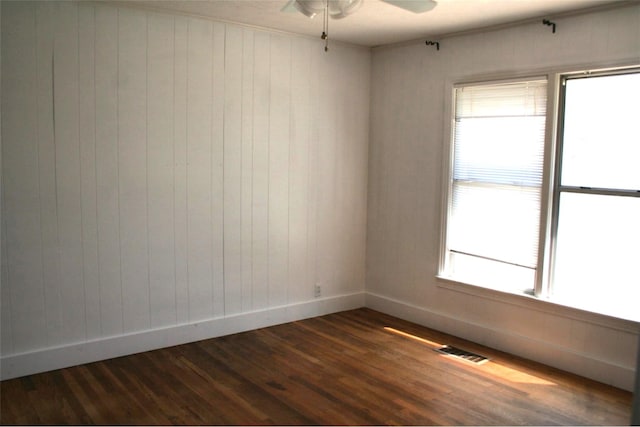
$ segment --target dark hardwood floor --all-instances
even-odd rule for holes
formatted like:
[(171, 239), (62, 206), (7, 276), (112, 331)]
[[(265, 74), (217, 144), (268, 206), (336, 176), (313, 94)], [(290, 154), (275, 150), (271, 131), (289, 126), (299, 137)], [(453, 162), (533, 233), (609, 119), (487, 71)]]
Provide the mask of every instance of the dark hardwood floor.
[[(630, 417), (631, 393), (627, 392), (461, 340), (367, 309), (360, 309), (204, 341), (5, 381), (1, 383), (1, 424), (193, 424), (362, 425), (400, 424), (407, 425), (627, 425)], [(451, 344), (490, 357), (490, 361), (478, 366), (431, 351), (439, 344)]]

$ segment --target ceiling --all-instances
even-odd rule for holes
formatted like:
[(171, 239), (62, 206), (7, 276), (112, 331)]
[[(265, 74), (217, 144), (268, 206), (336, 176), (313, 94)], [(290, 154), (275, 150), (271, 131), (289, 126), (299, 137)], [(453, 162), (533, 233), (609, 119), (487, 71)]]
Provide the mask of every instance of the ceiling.
[[(623, 3), (619, 0), (438, 0), (437, 8), (422, 14), (415, 14), (378, 0), (363, 0), (363, 6), (353, 14), (341, 20), (330, 20), (329, 25), (329, 39), (370, 47), (401, 42), (488, 27), (537, 18), (547, 18), (566, 13), (613, 3)], [(280, 12), (289, 0), (129, 0), (121, 3), (166, 11), (200, 16), (212, 19), (283, 31), (292, 33), (319, 37), (322, 32), (322, 16), (311, 19), (298, 12)]]

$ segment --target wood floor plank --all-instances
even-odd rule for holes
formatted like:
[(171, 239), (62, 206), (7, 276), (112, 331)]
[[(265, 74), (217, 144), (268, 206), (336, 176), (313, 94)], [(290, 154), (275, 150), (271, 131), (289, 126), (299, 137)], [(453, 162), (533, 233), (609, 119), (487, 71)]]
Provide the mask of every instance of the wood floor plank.
[[(631, 393), (494, 350), (367, 309), (358, 309), (218, 338), (0, 382), (0, 423), (5, 424), (213, 425), (626, 425), (630, 416)], [(432, 351), (442, 344), (454, 345), (489, 357), (490, 361), (482, 365), (473, 365)]]

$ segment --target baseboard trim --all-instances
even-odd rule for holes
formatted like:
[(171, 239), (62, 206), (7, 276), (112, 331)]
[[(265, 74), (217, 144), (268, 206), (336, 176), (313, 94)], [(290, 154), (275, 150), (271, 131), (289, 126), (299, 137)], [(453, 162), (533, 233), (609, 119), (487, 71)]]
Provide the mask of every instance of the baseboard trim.
[(108, 359), (197, 341), (285, 323), (363, 307), (365, 302), (365, 292), (324, 298), (298, 303), (179, 325), (104, 338), (100, 339), (6, 356), (0, 359), (0, 379), (4, 380)]
[[(0, 380), (4, 380), (128, 355), (251, 330), (358, 308), (366, 307), (500, 350), (627, 390), (632, 392), (634, 385), (634, 367), (621, 366), (542, 341), (523, 336), (489, 326), (472, 323), (438, 312), (372, 293), (362, 292), (319, 299), (158, 329), (144, 331), (6, 356), (0, 358)], [(538, 351), (534, 352), (529, 351), (533, 341)]]
[(634, 367), (627, 367), (595, 358), (589, 355), (582, 353), (547, 342), (516, 334), (504, 329), (498, 329), (492, 326), (473, 323), (438, 312), (380, 295), (368, 292), (366, 296), (366, 307), (446, 333), (496, 349), (585, 377), (629, 391), (633, 391), (634, 383)]

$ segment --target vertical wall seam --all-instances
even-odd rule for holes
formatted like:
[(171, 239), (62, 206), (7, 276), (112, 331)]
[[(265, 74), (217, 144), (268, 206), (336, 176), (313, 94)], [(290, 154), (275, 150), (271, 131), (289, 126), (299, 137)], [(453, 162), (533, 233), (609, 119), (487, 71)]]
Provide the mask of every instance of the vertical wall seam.
[[(1, 167), (4, 162), (5, 156), (1, 154), (0, 165), (0, 199), (2, 208), (0, 214), (0, 227), (2, 227), (1, 233), (4, 238), (0, 238), (2, 244), (0, 250), (4, 252), (5, 266), (7, 274), (7, 283), (0, 283), (0, 293), (5, 292), (8, 310), (9, 326), (7, 329), (9, 334), (8, 342), (12, 354), (14, 347), (14, 341), (13, 339), (14, 333), (13, 329), (15, 324), (12, 302), (13, 292), (11, 291), (10, 272), (7, 238), (5, 187), (5, 176), (4, 174), (5, 168)], [(3, 338), (0, 342), (0, 357), (6, 356), (6, 350)], [(1, 12), (2, 4), (0, 2), (0, 26), (2, 21)], [(0, 125), (0, 133), (3, 133), (4, 127)], [(5, 153), (0, 142), (0, 152)], [(0, 111), (3, 98), (0, 95)], [(3, 116), (0, 113), (0, 123)], [(0, 82), (0, 94), (2, 85)], [(0, 314), (0, 321), (2, 317)], [(4, 303), (4, 297), (2, 302)], [(0, 44), (1, 47), (1, 39)]]
[(145, 43), (145, 103), (145, 173), (146, 183), (145, 187), (146, 195), (146, 234), (147, 256), (147, 295), (148, 299), (147, 310), (147, 318), (149, 327), (153, 327), (151, 320), (151, 262), (150, 235), (149, 224), (150, 220), (149, 211), (149, 114), (148, 110), (149, 100), (149, 28), (149, 14), (145, 12), (145, 34), (146, 36)]
[(315, 244), (316, 240), (315, 225), (313, 209), (316, 206), (313, 198), (317, 192), (313, 187), (315, 183), (313, 176), (315, 170), (314, 163), (316, 156), (314, 158), (314, 149), (316, 142), (314, 129), (315, 123), (314, 118), (316, 113), (315, 104), (315, 100), (313, 92), (314, 56), (314, 49), (310, 49), (308, 60), (309, 83), (306, 89), (308, 112), (307, 120), (308, 124), (307, 133), (307, 169), (305, 174), (306, 184), (306, 201), (305, 212), (307, 220), (306, 238), (307, 238), (305, 265), (306, 269), (305, 277), (307, 288), (305, 296), (315, 295), (315, 283), (316, 277), (315, 266), (313, 258), (315, 251)]
[[(253, 53), (253, 49), (247, 49), (247, 38), (248, 30), (244, 29), (242, 35), (242, 49), (241, 62), (242, 66), (241, 101), (241, 138), (244, 147), (245, 139), (249, 149), (241, 151), (241, 191), (247, 191), (248, 195), (249, 203), (248, 207), (241, 202), (241, 218), (250, 217), (246, 225), (248, 229), (248, 235), (253, 237), (253, 217), (252, 213), (253, 195), (253, 102), (251, 98), (251, 111), (245, 110), (245, 99), (249, 95), (253, 96), (253, 61), (251, 70), (245, 70), (245, 57), (248, 51)], [(250, 267), (248, 276), (249, 292), (243, 293), (241, 307), (242, 311), (246, 311), (247, 306), (252, 310), (253, 304), (253, 238), (248, 239), (249, 251), (250, 255), (246, 261), (244, 258), (245, 253), (243, 245), (244, 241), (242, 237), (245, 225), (241, 220), (241, 259), (242, 273), (246, 272), (245, 264), (248, 262)], [(250, 184), (248, 189), (246, 189), (244, 172), (245, 168), (245, 162), (251, 166), (251, 172), (248, 176), (250, 179)], [(251, 90), (245, 86), (246, 81), (246, 77), (251, 77)], [(251, 129), (246, 131), (245, 120), (252, 124)], [(246, 159), (244, 155), (245, 151), (251, 154)], [(242, 287), (245, 288), (244, 284), (245, 278), (242, 276)], [(250, 116), (251, 120), (246, 119), (246, 115)], [(253, 33), (251, 33), (251, 41), (253, 41)]]
[[(306, 182), (305, 188), (306, 190), (306, 242), (305, 265), (305, 285), (308, 286), (310, 282), (311, 273), (310, 271), (311, 267), (309, 262), (310, 256), (310, 236), (312, 224), (310, 224), (310, 208), (312, 205), (310, 194), (311, 178), (311, 172), (312, 168), (311, 164), (312, 152), (312, 122), (311, 118), (314, 117), (312, 106), (312, 102), (313, 98), (312, 93), (312, 83), (313, 79), (309, 79), (309, 84), (307, 88), (308, 104), (307, 103), (308, 113), (307, 119), (309, 123), (306, 136), (307, 142), (307, 161)], [(313, 53), (310, 53), (308, 60), (309, 76), (313, 69), (312, 63), (313, 59)], [(313, 283), (315, 280), (315, 276), (311, 281)], [(314, 289), (314, 296), (315, 294), (315, 287)]]
[(269, 222), (270, 218), (270, 177), (271, 155), (271, 87), (272, 83), (271, 68), (271, 57), (272, 41), (270, 33), (267, 37), (269, 41), (269, 52), (267, 65), (269, 72), (267, 102), (267, 138), (267, 172), (266, 176), (267, 186), (267, 194), (266, 213), (267, 219), (266, 223), (267, 227), (266, 232), (267, 242), (267, 254), (266, 258), (267, 264), (267, 289), (266, 302), (268, 307), (270, 302), (269, 300), (271, 284), (270, 251)]
[[(313, 79), (310, 79), (307, 91), (309, 102), (309, 120), (310, 125), (308, 129), (307, 156), (307, 171), (306, 175), (307, 187), (307, 250), (305, 264), (307, 268), (306, 276), (307, 286), (311, 283), (315, 287), (315, 264), (312, 268), (310, 258), (313, 253), (310, 254), (312, 243), (315, 245), (315, 239), (311, 242), (311, 236), (313, 232), (313, 228), (316, 224), (311, 222), (312, 215), (311, 208), (315, 204), (311, 197), (315, 194), (310, 190), (313, 183), (311, 174), (313, 169), (313, 147), (315, 143), (314, 137), (314, 133), (312, 128), (314, 125), (311, 119), (315, 114), (313, 91)], [(309, 70), (311, 76), (314, 69), (314, 54), (312, 49), (309, 56)]]
[(104, 335), (102, 312), (102, 285), (101, 281), (100, 254), (100, 243), (99, 210), (97, 206), (98, 202), (99, 187), (98, 184), (98, 175), (97, 171), (98, 167), (97, 146), (97, 127), (96, 114), (97, 110), (96, 83), (96, 67), (95, 63), (96, 51), (97, 27), (96, 14), (96, 7), (92, 5), (93, 15), (93, 30), (94, 34), (93, 41), (93, 54), (92, 72), (93, 78), (94, 110), (94, 163), (96, 168), (95, 179), (96, 205), (96, 243), (97, 265), (98, 304), (99, 309), (100, 331), (100, 336)]
[[(214, 110), (214, 104), (216, 97), (215, 61), (216, 39), (215, 35), (216, 29), (216, 24), (212, 23), (211, 44), (211, 75), (212, 79), (211, 94), (211, 120), (210, 124), (211, 148), (211, 188), (213, 196), (214, 180), (214, 171), (216, 171), (214, 155), (216, 143), (219, 143), (213, 135), (214, 123), (216, 118), (213, 116)], [(220, 224), (215, 224), (213, 220), (214, 204), (215, 197), (212, 196), (211, 203), (212, 232), (211, 241), (212, 271), (211, 283), (212, 299), (211, 311), (215, 317), (215, 305), (216, 285), (214, 268), (215, 264), (213, 261), (215, 259), (214, 252), (214, 245), (215, 227)], [(225, 223), (224, 208), (224, 169), (222, 171), (222, 193), (220, 197), (222, 201), (222, 263), (220, 267), (222, 274), (222, 294), (224, 297), (225, 291), (225, 276), (224, 267), (225, 263), (224, 228)], [(222, 164), (224, 168), (224, 116), (222, 116), (222, 135)], [(224, 298), (222, 304), (222, 314), (224, 318), (226, 310)], [(222, 111), (224, 112), (225, 103), (223, 97), (222, 104)], [(224, 53), (223, 51), (223, 70), (224, 68)], [(222, 77), (224, 82), (224, 73)]]
[[(52, 118), (53, 158), (54, 180), (54, 207), (56, 219), (56, 237), (55, 235), (56, 252), (55, 259), (58, 266), (58, 271), (60, 272), (61, 261), (60, 246), (60, 218), (58, 206), (59, 199), (58, 194), (58, 172), (57, 133), (56, 106), (56, 93), (55, 89), (56, 77), (55, 57), (56, 35), (54, 29), (54, 12), (50, 11), (49, 17), (50, 21), (50, 30), (52, 34), (51, 49), (51, 88)], [(56, 287), (57, 299), (60, 302), (62, 298), (59, 282)], [(60, 309), (57, 316), (61, 326), (62, 324), (62, 313)], [(60, 274), (58, 278), (60, 279)]]
[(120, 153), (120, 9), (116, 9), (116, 72), (117, 76), (116, 81), (116, 146), (116, 170), (117, 192), (118, 214), (118, 236), (119, 258), (120, 288), (120, 304), (121, 310), (122, 332), (125, 332), (124, 294), (122, 266), (122, 241), (121, 218), (122, 217), (120, 200), (121, 196), (120, 175), (120, 163), (119, 159)]
[(251, 216), (251, 231), (250, 235), (251, 239), (251, 298), (250, 310), (255, 310), (255, 296), (256, 288), (254, 271), (255, 263), (255, 248), (254, 241), (255, 225), (254, 221), (255, 213), (254, 209), (255, 203), (255, 151), (255, 131), (254, 129), (256, 120), (255, 111), (255, 98), (256, 94), (255, 90), (256, 68), (255, 41), (256, 33), (252, 33), (251, 39), (252, 41), (252, 47), (251, 51), (252, 55), (252, 63), (251, 86), (252, 86), (251, 95), (251, 154), (252, 174), (251, 179), (251, 202), (250, 206)]
[(86, 262), (85, 257), (86, 255), (84, 247), (85, 234), (83, 200), (83, 188), (82, 147), (82, 143), (80, 139), (80, 107), (79, 109), (80, 92), (80, 9), (77, 3), (72, 5), (76, 12), (76, 71), (77, 75), (76, 86), (76, 107), (78, 108), (77, 115), (77, 124), (76, 128), (78, 141), (78, 155), (80, 198), (79, 202), (80, 212), (80, 248), (82, 256), (82, 261), (81, 270), (84, 310), (84, 337), (86, 341), (88, 336), (87, 313), (87, 300), (85, 266)]
[[(215, 35), (217, 23), (211, 23), (211, 70), (210, 68), (211, 81), (210, 124), (210, 129), (209, 133), (211, 150), (210, 157), (211, 170), (210, 177), (211, 198), (210, 203), (211, 217), (211, 236), (210, 240), (211, 274), (210, 282), (211, 294), (211, 314), (215, 317), (216, 298), (215, 261), (214, 240), (216, 224), (214, 220), (214, 210), (215, 198), (213, 194), (213, 189), (215, 188), (214, 171), (216, 171), (215, 163), (215, 147), (218, 142), (214, 134), (214, 124), (215, 120), (214, 113), (215, 109), (214, 107), (216, 82), (215, 75), (215, 66), (216, 54), (215, 56), (216, 39)], [(222, 202), (222, 245), (223, 249), (222, 264), (220, 267), (222, 271), (222, 294), (224, 295), (225, 286), (224, 267), (224, 169), (223, 169), (221, 198)], [(222, 144), (222, 163), (224, 167), (224, 115), (222, 121), (222, 133), (223, 137)], [(224, 317), (225, 312), (224, 299), (222, 305)], [(224, 98), (222, 102), (224, 112)]]
[(240, 97), (239, 101), (240, 107), (240, 177), (240, 257), (240, 304), (239, 311), (243, 313), (245, 304), (244, 300), (245, 298), (244, 259), (244, 239), (242, 238), (244, 229), (243, 230), (244, 220), (244, 187), (243, 183), (244, 173), (244, 135), (245, 135), (243, 123), (244, 123), (244, 50), (244, 29), (240, 29), (240, 33), (242, 37), (240, 47)]
[(291, 157), (292, 134), (295, 134), (292, 131), (293, 121), (292, 119), (293, 111), (293, 43), (290, 39), (288, 42), (289, 52), (289, 80), (288, 84), (289, 90), (289, 97), (288, 126), (287, 151), (288, 162), (287, 191), (287, 203), (288, 207), (287, 212), (287, 271), (285, 289), (285, 303), (289, 303), (289, 288), (291, 284), (291, 273), (290, 262), (291, 255), (290, 251), (291, 233), (291, 211), (292, 207), (291, 198), (291, 182), (292, 170)]
[(227, 300), (226, 296), (227, 292), (226, 267), (226, 259), (227, 255), (226, 250), (226, 225), (227, 217), (225, 207), (225, 200), (226, 164), (225, 160), (226, 144), (227, 137), (226, 132), (226, 101), (227, 93), (226, 88), (227, 68), (226, 47), (227, 28), (226, 24), (221, 24), (223, 29), (223, 39), (222, 44), (223, 50), (221, 55), (223, 63), (223, 73), (222, 80), (223, 84), (222, 119), (222, 177), (222, 219), (222, 268), (223, 290), (222, 294), (223, 302), (223, 316), (226, 317), (227, 311)]
[(174, 275), (174, 320), (177, 325), (178, 322), (178, 293), (177, 264), (176, 247), (177, 243), (176, 234), (176, 180), (176, 168), (177, 170), (175, 151), (176, 153), (176, 130), (175, 132), (176, 111), (176, 44), (175, 40), (176, 36), (176, 20), (175, 16), (172, 16), (172, 34), (173, 60), (172, 64), (173, 68), (172, 79), (173, 84), (172, 91), (172, 118), (171, 122), (172, 126), (172, 152), (173, 188), (173, 243), (172, 247), (173, 251)]
[(185, 117), (185, 192), (186, 216), (185, 220), (186, 230), (186, 234), (185, 238), (186, 242), (185, 248), (186, 252), (187, 302), (188, 321), (191, 321), (191, 306), (190, 289), (191, 283), (190, 279), (189, 256), (190, 253), (189, 248), (189, 186), (189, 88), (190, 84), (189, 73), (190, 57), (189, 52), (190, 50), (189, 45), (191, 21), (187, 19), (186, 50), (185, 60), (186, 70)]
[[(320, 157), (319, 153), (321, 144), (320, 139), (320, 127), (315, 125), (314, 145), (315, 144), (314, 150), (316, 150), (314, 183), (315, 187), (315, 198), (314, 202), (315, 208), (315, 218), (314, 255), (314, 269), (313, 284), (317, 283), (318, 279), (319, 265), (319, 222), (320, 222), (318, 213), (320, 206)], [(315, 96), (313, 105), (314, 109), (314, 114), (319, 117), (320, 115), (321, 105), (317, 96)], [(315, 89), (316, 95), (320, 90), (320, 83), (322, 80), (318, 79)], [(318, 55), (314, 49), (313, 54), (317, 63)], [(315, 68), (318, 70), (322, 64), (319, 63)], [(318, 76), (322, 78), (322, 72), (318, 72)]]
[[(38, 173), (38, 191), (40, 211), (40, 230), (41, 262), (43, 266), (41, 275), (43, 284), (42, 289), (42, 296), (44, 308), (45, 319), (47, 318), (46, 295), (44, 284), (44, 248), (43, 225), (42, 198), (40, 170), (40, 129), (39, 125), (40, 119), (39, 103), (40, 75), (40, 70), (38, 58), (38, 45), (39, 37), (37, 13), (37, 9), (34, 10), (35, 47), (34, 47), (36, 59), (35, 63), (36, 67), (36, 121), (36, 125), (35, 129), (36, 135), (36, 162), (38, 166), (37, 175)], [(50, 346), (50, 338), (47, 332), (47, 342)]]
[(252, 46), (250, 51), (252, 55), (251, 66), (251, 117), (250, 140), (250, 148), (251, 174), (250, 197), (250, 204), (249, 208), (251, 212), (250, 219), (250, 241), (251, 255), (250, 259), (251, 263), (250, 274), (251, 291), (250, 293), (251, 297), (249, 306), (252, 311), (254, 308), (254, 301), (253, 297), (254, 293), (254, 272), (253, 268), (254, 260), (253, 254), (254, 246), (254, 242), (253, 238), (254, 228), (253, 201), (255, 196), (254, 181), (254, 143), (255, 133), (254, 129), (255, 117), (255, 33), (251, 31), (251, 42)]
[(42, 267), (41, 273), (42, 281), (42, 300), (45, 328), (45, 335), (47, 344), (51, 346), (51, 338), (47, 324), (48, 317), (46, 299), (44, 261), (44, 249), (43, 222), (42, 195), (40, 165), (40, 147), (41, 143), (40, 126), (40, 98), (39, 94), (40, 88), (40, 68), (38, 50), (39, 42), (38, 19), (38, 6), (35, 6), (33, 15), (34, 20), (35, 40), (34, 53), (35, 51), (36, 97), (36, 124), (35, 128), (36, 136), (36, 156), (37, 174), (40, 226), (40, 259)]

